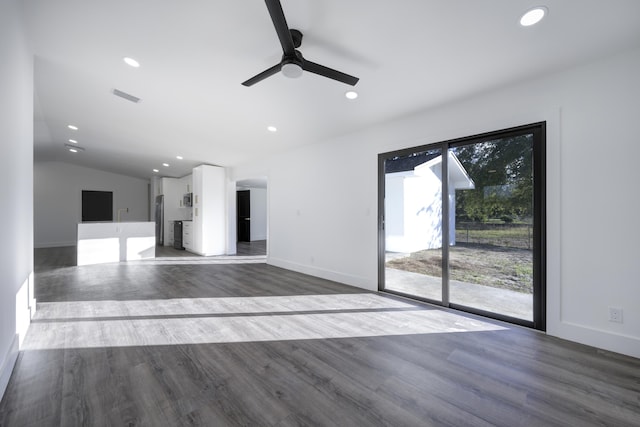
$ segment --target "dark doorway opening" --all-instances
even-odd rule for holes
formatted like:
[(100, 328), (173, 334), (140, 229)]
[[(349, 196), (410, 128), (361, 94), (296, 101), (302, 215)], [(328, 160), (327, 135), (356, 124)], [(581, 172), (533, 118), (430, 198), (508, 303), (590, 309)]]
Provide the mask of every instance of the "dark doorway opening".
[(237, 193), (237, 238), (238, 242), (251, 242), (251, 219), (250, 190), (239, 190)]

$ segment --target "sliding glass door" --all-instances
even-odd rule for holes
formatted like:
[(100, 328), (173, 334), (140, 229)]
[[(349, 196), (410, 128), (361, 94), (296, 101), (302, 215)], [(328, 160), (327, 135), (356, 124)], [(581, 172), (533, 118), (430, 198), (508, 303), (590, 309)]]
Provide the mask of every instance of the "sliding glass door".
[(379, 155), (380, 212), (379, 237), (379, 289), (540, 329), (545, 329), (544, 311), (544, 187), (545, 123), (531, 125)]
[(438, 302), (442, 301), (442, 188), (441, 184), (442, 169), (439, 161), (442, 151), (439, 147), (423, 151), (409, 151), (386, 159), (384, 166), (384, 178), (385, 196), (384, 200), (385, 232), (384, 272), (386, 289)]

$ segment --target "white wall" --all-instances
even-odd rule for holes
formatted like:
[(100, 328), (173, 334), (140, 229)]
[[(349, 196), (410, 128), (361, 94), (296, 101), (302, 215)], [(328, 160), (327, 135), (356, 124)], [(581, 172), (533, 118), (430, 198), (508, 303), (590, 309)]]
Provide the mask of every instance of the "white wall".
[[(373, 290), (377, 289), (377, 159), (378, 153), (547, 120), (547, 293), (547, 326), (549, 334), (611, 350), (640, 357), (640, 283), (638, 265), (640, 229), (637, 225), (638, 184), (640, 180), (640, 139), (636, 124), (640, 115), (640, 50), (634, 50), (556, 74), (539, 78), (373, 127), (364, 131), (283, 153), (260, 162), (235, 168), (232, 175), (239, 177), (267, 173), (270, 188), (269, 213), (269, 263)], [(624, 324), (608, 322), (608, 306), (622, 307), (624, 311)], [(314, 162), (299, 161), (313, 157)]]
[(19, 0), (0, 1), (0, 100), (0, 147), (3, 154), (0, 170), (0, 204), (0, 222), (3, 226), (3, 238), (0, 247), (0, 399), (4, 392), (17, 356), (18, 348), (30, 321), (31, 309), (35, 311), (35, 301), (33, 297), (33, 105), (33, 59), (21, 28), (22, 22)]
[(263, 240), (267, 240), (267, 190), (263, 188), (250, 188), (250, 216), (251, 220), (250, 225), (250, 237), (251, 241)]
[(81, 220), (81, 190), (113, 191), (114, 222), (117, 218), (117, 210), (121, 208), (129, 208), (128, 212), (121, 212), (121, 221), (149, 221), (148, 202), (149, 181), (59, 162), (36, 162), (34, 166), (34, 212), (35, 247), (44, 247), (76, 245), (77, 225)]

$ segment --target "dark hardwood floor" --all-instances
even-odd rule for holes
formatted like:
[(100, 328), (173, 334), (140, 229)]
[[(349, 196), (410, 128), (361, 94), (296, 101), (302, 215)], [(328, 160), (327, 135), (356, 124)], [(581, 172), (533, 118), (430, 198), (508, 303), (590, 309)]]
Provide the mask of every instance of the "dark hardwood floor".
[[(239, 256), (262, 256), (266, 255), (266, 240), (259, 240), (261, 241), (243, 242), (237, 242), (236, 255)], [(176, 249), (170, 246), (156, 246), (156, 257), (189, 257), (198, 256), (188, 251)]]
[(200, 264), (166, 260), (74, 267), (72, 249), (36, 250), (36, 295), (39, 307), (25, 341), (0, 408), (0, 426), (431, 426), (640, 426), (640, 360), (549, 337), (538, 332), (362, 290), (259, 263)]
[(266, 246), (267, 240), (259, 240), (261, 241), (241, 242), (237, 242), (237, 255), (266, 255), (267, 251), (266, 250)]

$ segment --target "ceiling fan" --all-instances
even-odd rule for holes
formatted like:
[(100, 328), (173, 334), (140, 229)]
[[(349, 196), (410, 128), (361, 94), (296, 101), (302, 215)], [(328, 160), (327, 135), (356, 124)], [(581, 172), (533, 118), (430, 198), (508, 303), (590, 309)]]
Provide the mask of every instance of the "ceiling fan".
[(316, 74), (353, 86), (358, 82), (358, 78), (324, 66), (307, 60), (303, 56), (299, 50), (303, 36), (301, 32), (295, 29), (289, 29), (288, 25), (286, 21), (280, 0), (265, 0), (268, 10), (281, 44), (283, 52), (281, 62), (249, 79), (241, 84), (245, 86), (251, 86), (281, 71), (287, 77), (295, 78), (301, 75), (303, 70)]

